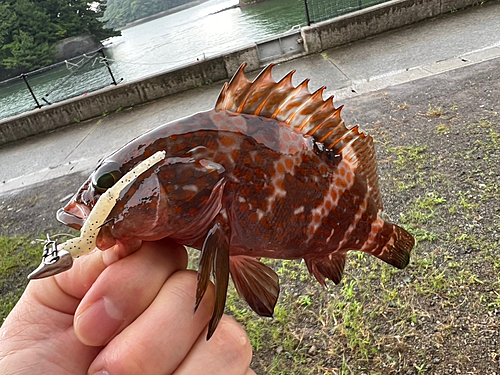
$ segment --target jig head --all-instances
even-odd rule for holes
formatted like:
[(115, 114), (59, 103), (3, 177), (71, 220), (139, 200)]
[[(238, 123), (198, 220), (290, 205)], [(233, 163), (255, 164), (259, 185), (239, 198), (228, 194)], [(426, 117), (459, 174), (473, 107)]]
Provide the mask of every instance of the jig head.
[(67, 270), (71, 268), (73, 263), (73, 259), (70, 253), (63, 249), (57, 250), (57, 240), (52, 240), (47, 233), (47, 238), (45, 241), (42, 257), (42, 262), (35, 270), (28, 275), (28, 279), (30, 280), (43, 278), (57, 274)]

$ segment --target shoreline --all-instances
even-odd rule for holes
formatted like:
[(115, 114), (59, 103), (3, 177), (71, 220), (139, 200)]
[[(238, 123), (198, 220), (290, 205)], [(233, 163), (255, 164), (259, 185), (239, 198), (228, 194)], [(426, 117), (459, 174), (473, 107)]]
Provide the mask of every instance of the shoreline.
[(149, 22), (156, 19), (161, 18), (168, 15), (179, 12), (183, 10), (188, 9), (209, 1), (210, 0), (196, 0), (170, 9), (152, 15), (147, 17), (142, 18), (131, 22), (122, 27), (116, 29), (121, 31), (141, 24)]

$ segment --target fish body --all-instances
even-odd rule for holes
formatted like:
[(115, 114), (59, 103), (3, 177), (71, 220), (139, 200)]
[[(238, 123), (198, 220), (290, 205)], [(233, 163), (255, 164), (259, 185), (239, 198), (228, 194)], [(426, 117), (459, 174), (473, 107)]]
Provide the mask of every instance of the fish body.
[(229, 271), (240, 295), (262, 316), (271, 316), (280, 290), (278, 276), (258, 259), (262, 257), (285, 259), (304, 259), (310, 271), (323, 286), (327, 277), (338, 284), (342, 276), (347, 250), (357, 250), (367, 252), (399, 268), (406, 267), (414, 242), (413, 237), (403, 229), (381, 219), (382, 204), (379, 192), (373, 140), (356, 127), (347, 129), (340, 118), (340, 108), (335, 108), (331, 98), (324, 102), (322, 95), (324, 87), (311, 95), (307, 88), (308, 79), (295, 88), (291, 82), (293, 71), (277, 83), (271, 77), (271, 65), (251, 83), (243, 72), (244, 64), (229, 83), (224, 86), (214, 109), (164, 125), (137, 138), (106, 158), (97, 168), (66, 207), (58, 211), (58, 220), (77, 229), (82, 226), (100, 195), (137, 164), (160, 150), (166, 153), (165, 159), (139, 177), (124, 190), (98, 235), (97, 246), (104, 251), (118, 242), (130, 247), (137, 247), (143, 241), (157, 240), (168, 237), (178, 242), (201, 250), (196, 307), (201, 300), (212, 274), (216, 288), (216, 302), (209, 330), (209, 338), (216, 327), (224, 309)]

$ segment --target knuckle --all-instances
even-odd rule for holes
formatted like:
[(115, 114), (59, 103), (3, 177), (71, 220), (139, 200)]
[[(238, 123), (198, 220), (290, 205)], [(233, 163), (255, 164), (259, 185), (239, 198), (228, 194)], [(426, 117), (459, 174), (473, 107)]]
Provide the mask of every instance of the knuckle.
[[(171, 293), (182, 302), (188, 302), (193, 305), (196, 296), (197, 280), (197, 272), (190, 270), (182, 270), (174, 273), (167, 282)], [(207, 289), (203, 298), (202, 303), (210, 312), (213, 308), (214, 292), (213, 283), (209, 283)]]
[(171, 293), (173, 294), (182, 301), (190, 301), (194, 300), (196, 288), (196, 273), (192, 271), (176, 271), (167, 281)]
[(188, 261), (188, 255), (184, 246), (178, 244), (168, 239), (163, 239), (163, 240), (152, 242), (144, 242), (143, 249), (150, 255), (152, 263), (157, 263), (164, 268), (166, 263), (172, 271), (186, 269)]

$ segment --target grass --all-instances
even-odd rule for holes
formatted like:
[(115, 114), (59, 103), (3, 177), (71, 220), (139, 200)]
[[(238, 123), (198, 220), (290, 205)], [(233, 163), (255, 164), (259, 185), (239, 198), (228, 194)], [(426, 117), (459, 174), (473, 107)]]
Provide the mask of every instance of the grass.
[(41, 252), (41, 245), (38, 243), (25, 237), (14, 237), (10, 238), (5, 236), (0, 236), (0, 276), (2, 279), (10, 274), (19, 267), (25, 267), (31, 264), (36, 264), (36, 260), (39, 260)]
[[(14, 237), (0, 236), (0, 321), (4, 320), (19, 298), (28, 282), (26, 274), (39, 264), (42, 248), (41, 244), (33, 240), (26, 237), (16, 236)], [(25, 277), (18, 277), (23, 273)]]
[(445, 124), (441, 123), (435, 128), (435, 133), (439, 135), (448, 134), (449, 134), (451, 127), (449, 124)]
[(442, 107), (434, 107), (430, 104), (429, 104), (426, 116), (431, 117), (438, 117), (442, 116), (444, 112), (443, 111)]
[(406, 168), (411, 165), (417, 166), (417, 167), (421, 165), (421, 161), (426, 157), (425, 152), (427, 149), (427, 145), (420, 145), (416, 143), (411, 146), (401, 146), (390, 148), (389, 152), (396, 154), (397, 158), (394, 162), (398, 169), (402, 170)]

